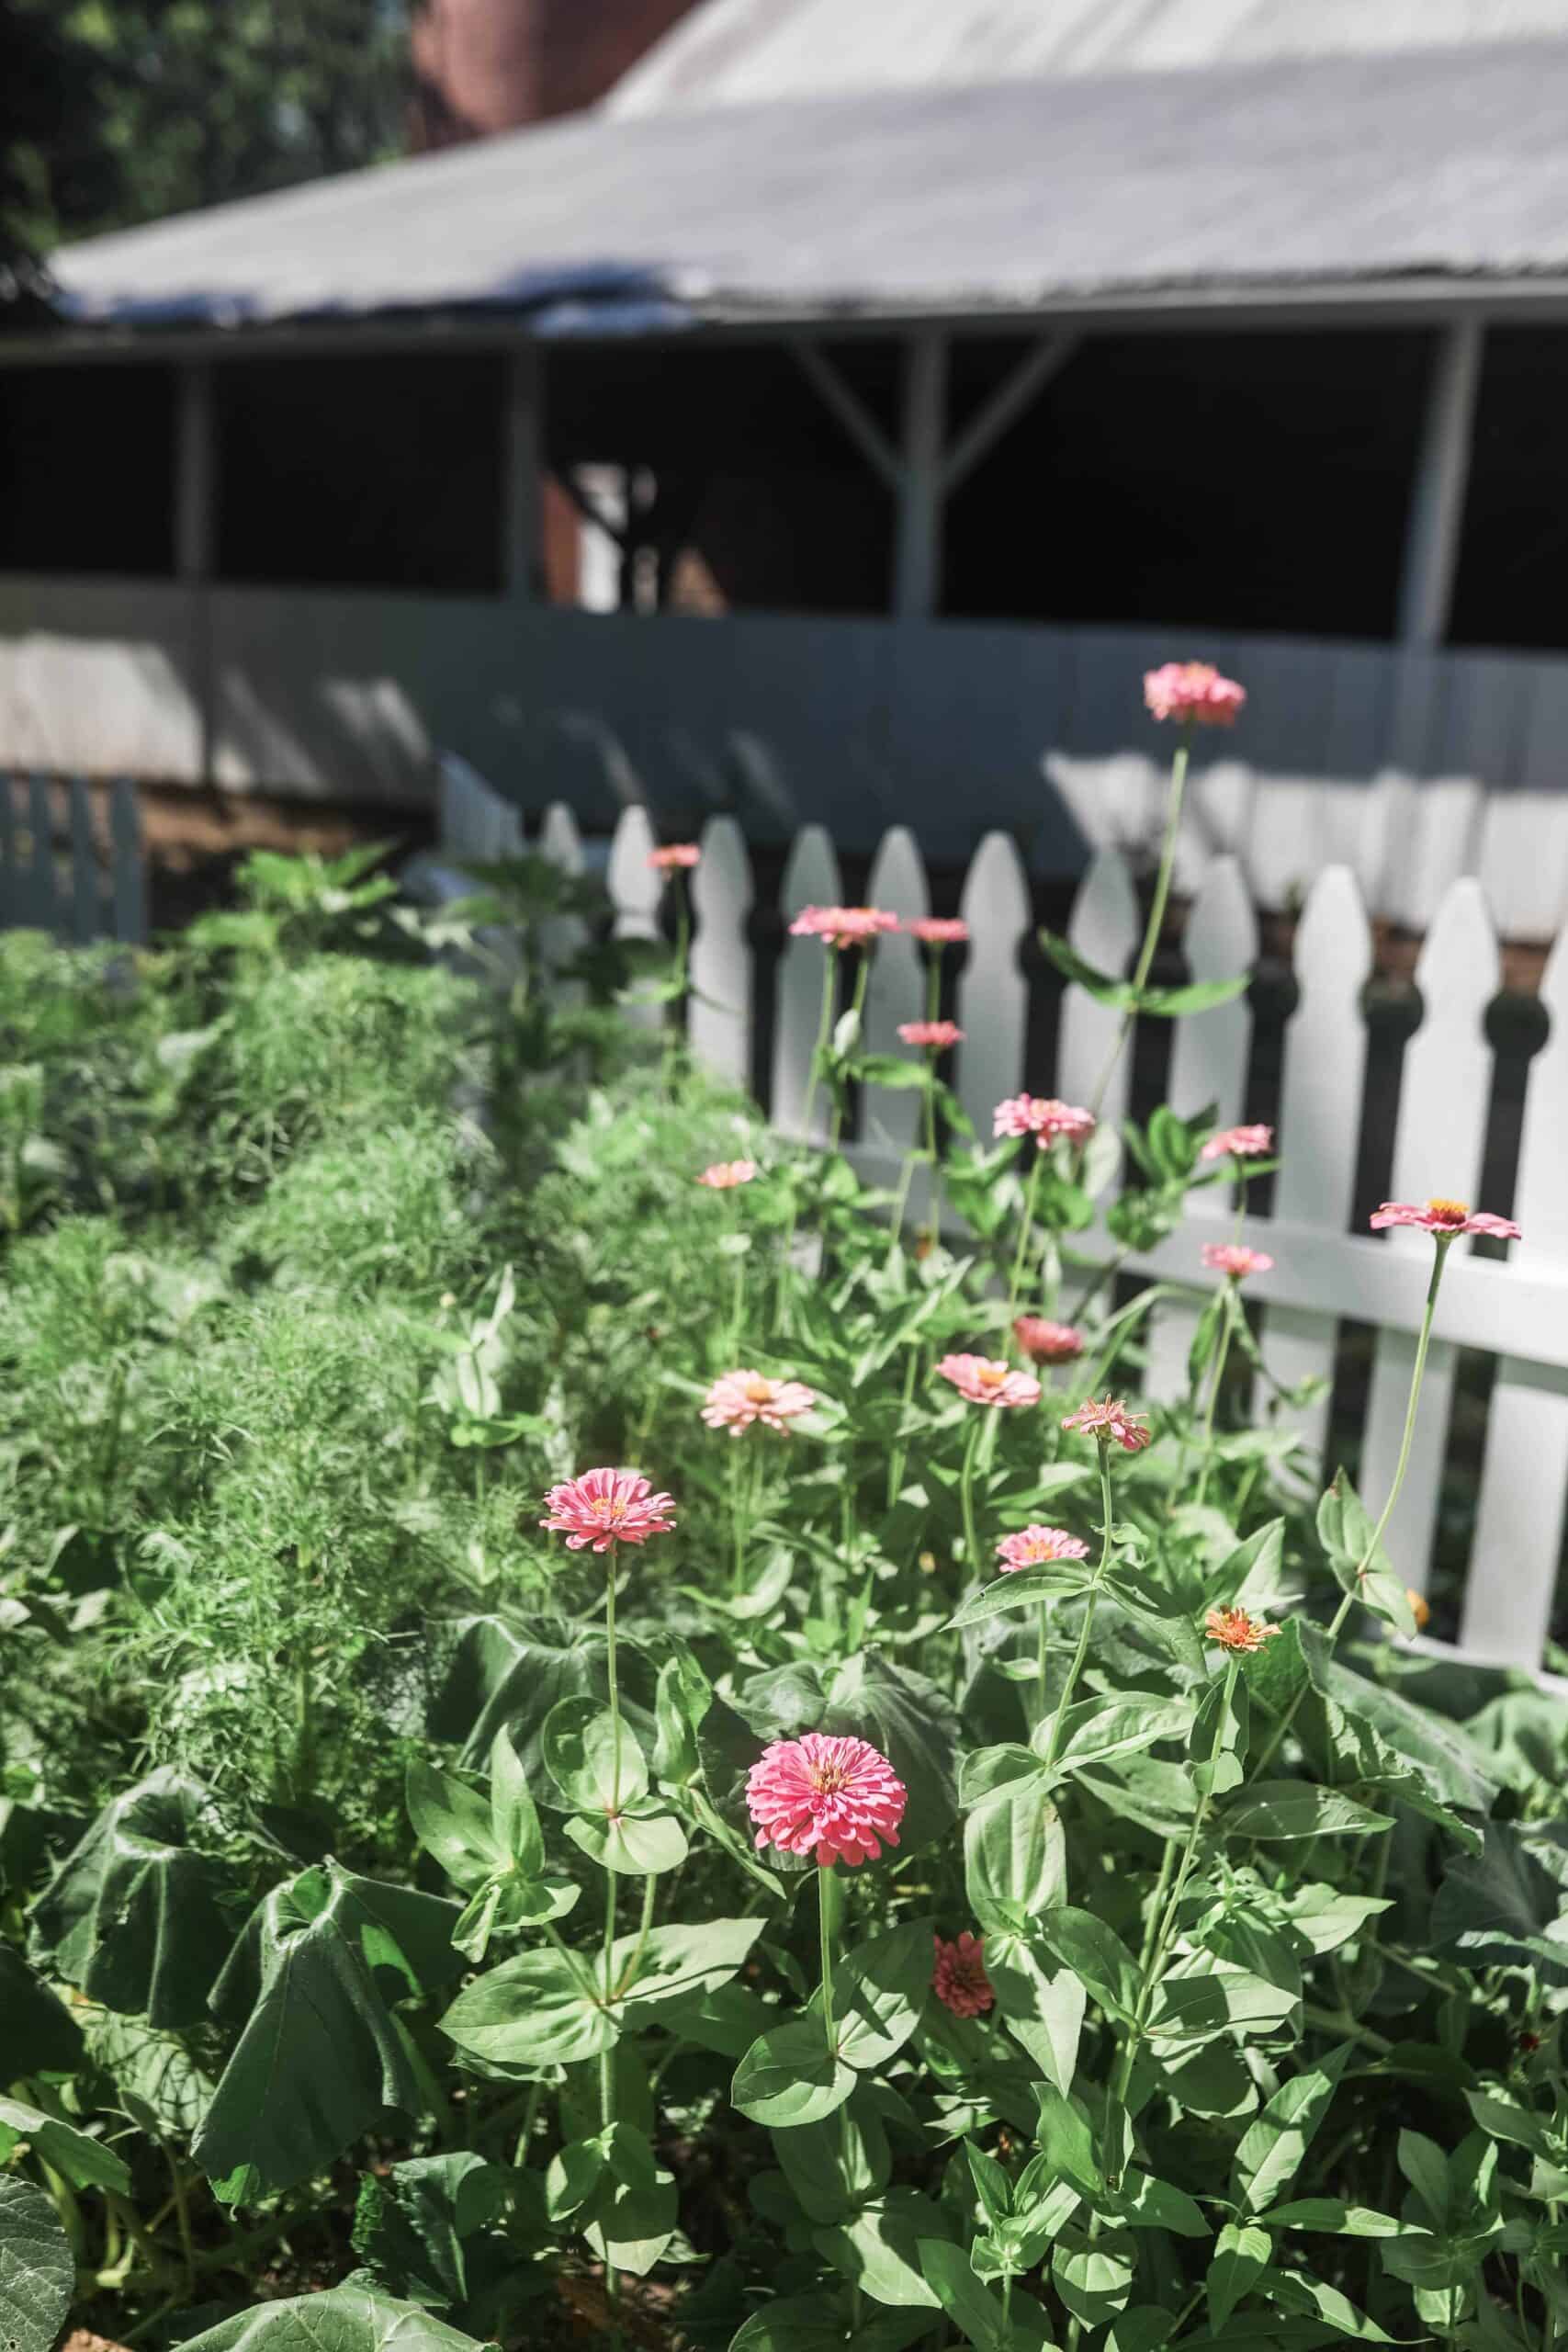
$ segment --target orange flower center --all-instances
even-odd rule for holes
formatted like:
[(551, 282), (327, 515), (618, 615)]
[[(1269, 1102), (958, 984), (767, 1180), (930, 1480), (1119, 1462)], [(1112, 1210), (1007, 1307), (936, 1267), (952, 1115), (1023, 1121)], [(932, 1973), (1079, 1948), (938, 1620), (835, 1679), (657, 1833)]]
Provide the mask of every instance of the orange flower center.
[(1470, 1204), (1462, 1201), (1440, 1196), (1428, 1198), (1426, 1204), (1427, 1210), (1431, 1216), (1442, 1223), (1462, 1224), (1470, 1215)]
[(765, 1404), (772, 1400), (774, 1386), (770, 1379), (761, 1375), (752, 1375), (746, 1380), (743, 1392), (747, 1401), (758, 1405)]
[(989, 1389), (998, 1388), (1007, 1379), (1007, 1367), (992, 1364), (981, 1365), (976, 1376), (979, 1385)]

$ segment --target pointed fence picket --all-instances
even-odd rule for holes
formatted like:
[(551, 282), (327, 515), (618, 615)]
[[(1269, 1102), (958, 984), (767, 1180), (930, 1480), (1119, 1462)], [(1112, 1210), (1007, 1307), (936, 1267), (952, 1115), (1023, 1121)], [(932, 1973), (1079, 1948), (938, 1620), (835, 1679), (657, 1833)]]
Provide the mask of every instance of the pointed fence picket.
[[(1457, 1245), (1450, 1250), (1405, 1489), (1386, 1540), (1402, 1577), (1419, 1589), (1428, 1581), (1459, 1349), (1480, 1348), (1498, 1358), (1461, 1623), (1462, 1655), (1539, 1669), (1551, 1623), (1568, 1494), (1568, 934), (1551, 956), (1541, 992), (1551, 1032), (1529, 1068), (1516, 1195), (1528, 1242), (1501, 1263)], [(1350, 1231), (1368, 1056), (1362, 997), (1372, 966), (1372, 941), (1360, 889), (1348, 866), (1328, 867), (1311, 887), (1292, 947), (1298, 1003), (1286, 1026), (1279, 1112), (1280, 1160), (1269, 1216), (1247, 1216), (1246, 1237), (1277, 1256), (1275, 1272), (1255, 1285), (1271, 1387), (1320, 1384), (1315, 1398), (1282, 1412), (1311, 1456), (1321, 1457), (1342, 1317), (1377, 1331), (1359, 1482), (1375, 1510), (1393, 1478), (1433, 1245), (1423, 1234)], [(1402, 1199), (1451, 1191), (1473, 1199), (1484, 1151), (1494, 1057), (1483, 1025), (1500, 980), (1496, 939), (1479, 884), (1460, 878), (1442, 899), (1416, 968), (1422, 1018), (1404, 1057), (1390, 1189)], [(972, 933), (959, 967), (957, 1091), (984, 1142), (995, 1103), (1022, 1085), (1031, 993), (1021, 955), (1034, 917), (1016, 846), (992, 834), (976, 854), (960, 901)], [(756, 1066), (751, 858), (736, 821), (710, 818), (692, 887), (694, 924), (687, 1035), (700, 1060), (737, 1083)], [(778, 899), (783, 937), (773, 989), (770, 1116), (782, 1134), (800, 1136), (829, 949), (786, 933), (800, 907), (841, 897), (838, 858), (826, 831), (809, 826), (795, 835)], [(1156, 1328), (1145, 1378), (1150, 1396), (1180, 1392), (1195, 1311), (1217, 1279), (1201, 1263), (1201, 1241), (1228, 1230), (1232, 1190), (1226, 1182), (1198, 1191), (1177, 1234), (1127, 1265), (1190, 1293)], [(1223, 1125), (1246, 1115), (1252, 1018), (1246, 996), (1174, 1023), (1168, 1096), (1187, 1116), (1212, 1100)], [(1103, 1085), (1102, 1120), (1119, 1122), (1128, 1101), (1129, 1055), (1106, 1077), (1121, 1017), (1069, 985), (1062, 1004), (1053, 1091), (1086, 1102)], [(1185, 952), (1193, 978), (1220, 978), (1254, 962), (1258, 941), (1249, 897), (1234, 859), (1210, 865), (1188, 918)], [(1101, 851), (1081, 886), (1067, 932), (1078, 953), (1103, 971), (1129, 969), (1141, 929), (1137, 898), (1124, 860)], [(878, 946), (866, 1001), (866, 1039), (877, 1051), (901, 1051), (897, 1026), (924, 1012), (923, 969), (912, 942), (896, 936)], [(617, 822), (607, 874), (619, 932), (646, 936), (659, 918), (646, 811), (631, 806)], [(928, 906), (926, 872), (909, 835), (897, 828), (883, 840), (867, 895), (908, 915)], [(887, 1092), (874, 1104), (861, 1165), (880, 1173), (911, 1097)], [(558, 804), (545, 816), (538, 850), (581, 872), (584, 851), (568, 811)], [(11, 888), (6, 804), (0, 799), (0, 891)], [(827, 1098), (819, 1094), (812, 1132), (827, 1133)]]
[[(873, 959), (863, 1013), (867, 1050), (911, 1059), (911, 1050), (897, 1037), (898, 1027), (924, 1016), (926, 983), (923, 954), (916, 941), (902, 933), (886, 938)], [(930, 913), (924, 865), (913, 835), (906, 828), (892, 828), (880, 843), (867, 883), (867, 904), (892, 911), (907, 922)], [(874, 1092), (862, 1105), (862, 1132), (873, 1148), (897, 1161), (919, 1140), (920, 1097), (915, 1091)]]

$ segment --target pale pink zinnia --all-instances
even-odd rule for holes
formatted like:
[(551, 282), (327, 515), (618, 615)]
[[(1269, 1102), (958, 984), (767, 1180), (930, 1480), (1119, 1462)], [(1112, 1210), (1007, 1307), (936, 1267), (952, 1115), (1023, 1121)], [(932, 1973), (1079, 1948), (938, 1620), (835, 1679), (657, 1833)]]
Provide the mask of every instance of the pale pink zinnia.
[(1201, 1160), (1211, 1161), (1226, 1157), (1258, 1157), (1268, 1155), (1273, 1148), (1273, 1130), (1270, 1125), (1258, 1123), (1229, 1127), (1212, 1136), (1202, 1146), (1200, 1155)]
[(993, 1137), (1033, 1136), (1043, 1148), (1060, 1136), (1076, 1142), (1089, 1137), (1097, 1124), (1089, 1111), (1054, 1098), (1035, 1098), (1022, 1092), (998, 1104), (993, 1114)]
[(1004, 1538), (996, 1548), (1006, 1574), (1053, 1560), (1077, 1560), (1088, 1557), (1089, 1545), (1065, 1529), (1035, 1524)]
[(946, 1050), (963, 1040), (965, 1033), (951, 1020), (922, 1020), (899, 1024), (897, 1034), (902, 1042), (911, 1046), (932, 1050)]
[(927, 945), (942, 946), (966, 944), (970, 937), (970, 929), (966, 922), (959, 918), (925, 917), (912, 920), (903, 926), (907, 933)]
[(1205, 1619), (1205, 1636), (1234, 1654), (1253, 1653), (1262, 1648), (1265, 1642), (1280, 1634), (1283, 1629), (1277, 1625), (1269, 1625), (1252, 1618), (1240, 1606), (1223, 1609), (1210, 1609)]
[(1082, 1333), (1075, 1328), (1038, 1316), (1026, 1315), (1016, 1317), (1012, 1327), (1014, 1338), (1020, 1349), (1035, 1363), (1054, 1363), (1073, 1360), (1082, 1354), (1085, 1343)]
[(1063, 1430), (1072, 1430), (1094, 1437), (1099, 1442), (1113, 1442), (1133, 1453), (1150, 1444), (1152, 1433), (1145, 1420), (1131, 1412), (1124, 1403), (1108, 1396), (1102, 1402), (1090, 1398), (1062, 1421)]
[(1513, 1221), (1487, 1212), (1472, 1212), (1465, 1202), (1438, 1196), (1419, 1204), (1385, 1202), (1369, 1220), (1373, 1230), (1393, 1227), (1416, 1227), (1447, 1240), (1463, 1235), (1481, 1235), (1515, 1240), (1522, 1238), (1520, 1227)]
[(726, 1162), (714, 1163), (703, 1170), (695, 1180), (700, 1184), (715, 1190), (731, 1189), (753, 1182), (758, 1172), (757, 1163), (743, 1159)]
[(542, 1528), (565, 1532), (568, 1549), (578, 1550), (589, 1546), (601, 1555), (615, 1544), (642, 1544), (652, 1536), (675, 1527), (673, 1498), (668, 1493), (652, 1493), (649, 1480), (630, 1469), (600, 1467), (549, 1489), (545, 1498), (549, 1515), (538, 1522)]
[(1145, 703), (1154, 718), (1161, 721), (1170, 718), (1224, 727), (1231, 726), (1247, 698), (1244, 687), (1222, 675), (1213, 664), (1196, 662), (1171, 662), (1145, 673), (1144, 682)]
[(756, 1422), (788, 1435), (787, 1421), (809, 1410), (817, 1401), (814, 1390), (795, 1380), (777, 1380), (754, 1370), (737, 1370), (720, 1376), (708, 1390), (700, 1418), (712, 1429), (727, 1428), (734, 1437)]
[(1201, 1253), (1203, 1265), (1238, 1282), (1252, 1274), (1262, 1274), (1273, 1270), (1275, 1261), (1271, 1256), (1243, 1244), (1209, 1242), (1203, 1245)]
[(1031, 1374), (1014, 1370), (1004, 1361), (984, 1359), (969, 1353), (951, 1353), (935, 1366), (937, 1374), (951, 1382), (966, 1400), (983, 1406), (1015, 1408), (1033, 1406), (1039, 1402), (1042, 1393), (1041, 1383)]
[(893, 913), (872, 908), (809, 905), (802, 910), (789, 926), (791, 936), (820, 938), (832, 948), (867, 945), (881, 934), (899, 929), (898, 918)]
[(678, 843), (657, 848), (649, 854), (649, 865), (655, 869), (665, 872), (694, 868), (699, 864), (701, 854), (700, 847), (694, 843)]
[(807, 1733), (798, 1739), (771, 1743), (748, 1773), (746, 1798), (760, 1850), (771, 1843), (787, 1852), (810, 1857), (825, 1868), (841, 1860), (851, 1868), (879, 1858), (884, 1844), (896, 1848), (908, 1792), (885, 1757), (860, 1737)]
[(934, 1935), (934, 1963), (931, 1985), (938, 1998), (956, 2018), (972, 2018), (991, 2009), (996, 1998), (983, 1963), (984, 1939), (965, 1930), (953, 1941), (944, 1941), (940, 1935)]

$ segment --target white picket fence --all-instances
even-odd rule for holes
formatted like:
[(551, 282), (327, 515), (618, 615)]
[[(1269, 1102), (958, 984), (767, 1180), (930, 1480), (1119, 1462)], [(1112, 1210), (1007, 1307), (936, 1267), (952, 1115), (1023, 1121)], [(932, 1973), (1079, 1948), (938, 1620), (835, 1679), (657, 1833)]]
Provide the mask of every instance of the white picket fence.
[[(1428, 1585), (1459, 1349), (1489, 1351), (1496, 1360), (1459, 1634), (1459, 1649), (1472, 1659), (1540, 1668), (1551, 1619), (1568, 1498), (1568, 933), (1553, 946), (1540, 989), (1551, 1034), (1530, 1063), (1513, 1212), (1526, 1236), (1504, 1262), (1455, 1244), (1444, 1281), (1412, 1464), (1387, 1543), (1403, 1577), (1418, 1590)], [(1330, 865), (1309, 891), (1293, 945), (1299, 1004), (1286, 1029), (1272, 1214), (1249, 1219), (1248, 1236), (1276, 1257), (1276, 1271), (1256, 1284), (1265, 1359), (1282, 1385), (1333, 1376), (1342, 1317), (1376, 1328), (1374, 1358), (1359, 1481), (1374, 1506), (1392, 1483), (1430, 1262), (1431, 1242), (1423, 1233), (1348, 1231), (1368, 1055), (1360, 993), (1372, 966), (1372, 937), (1355, 877)], [(1423, 1018), (1405, 1050), (1393, 1159), (1393, 1196), (1477, 1198), (1495, 1061), (1483, 1023), (1501, 979), (1497, 942), (1480, 881), (1456, 880), (1443, 897), (1416, 969)], [(996, 1102), (1022, 1088), (1029, 993), (1018, 954), (1033, 921), (1026, 876), (1012, 839), (992, 832), (978, 848), (963, 888), (962, 910), (972, 934), (958, 986), (954, 1090), (984, 1137)], [(691, 885), (694, 918), (689, 1034), (694, 1055), (742, 1087), (751, 1080), (754, 960), (748, 936), (754, 877), (744, 839), (730, 817), (708, 820)], [(1181, 1229), (1130, 1269), (1190, 1287), (1190, 1298), (1158, 1311), (1145, 1386), (1157, 1398), (1184, 1388), (1189, 1339), (1212, 1279), (1201, 1265), (1201, 1241), (1228, 1230), (1229, 1186), (1194, 1194)], [(1243, 1116), (1253, 1017), (1245, 998), (1175, 1022), (1168, 1099), (1185, 1115), (1214, 1101), (1225, 1124)], [(823, 950), (815, 940), (785, 940), (775, 978), (770, 1106), (776, 1129), (800, 1136), (819, 1008)], [(1194, 978), (1219, 978), (1253, 967), (1259, 946), (1253, 909), (1235, 859), (1212, 863), (1187, 921), (1184, 948)], [(1067, 936), (1100, 969), (1127, 970), (1142, 930), (1132, 877), (1119, 853), (1100, 850), (1076, 897)], [(449, 762), (442, 790), (442, 862), (509, 854), (525, 843), (521, 819), (469, 770)], [(604, 867), (620, 935), (655, 934), (662, 882), (647, 862), (654, 841), (646, 809), (631, 806), (619, 818)], [(866, 1040), (872, 1050), (899, 1052), (897, 1026), (924, 1012), (922, 951), (906, 936), (879, 944), (866, 1001)], [(1063, 1001), (1053, 1092), (1087, 1101), (1106, 1059), (1118, 1017), (1074, 986)], [(866, 898), (908, 918), (929, 911), (925, 869), (911, 833), (896, 827), (880, 843)], [(842, 897), (833, 842), (819, 826), (795, 837), (782, 883), (780, 917)], [(878, 1094), (856, 1157), (882, 1175), (914, 1131), (914, 1094)], [(604, 857), (558, 803), (533, 845), (574, 870)], [(1327, 1395), (1295, 1416), (1303, 1441), (1322, 1455)], [(1112, 1126), (1125, 1114), (1132, 1069), (1123, 1055), (1102, 1107)]]
[(34, 927), (81, 945), (104, 938), (141, 944), (147, 936), (146, 872), (137, 795), (132, 783), (121, 777), (110, 786), (106, 809), (81, 777), (60, 781), (38, 775), (24, 780), (0, 773), (0, 927)]

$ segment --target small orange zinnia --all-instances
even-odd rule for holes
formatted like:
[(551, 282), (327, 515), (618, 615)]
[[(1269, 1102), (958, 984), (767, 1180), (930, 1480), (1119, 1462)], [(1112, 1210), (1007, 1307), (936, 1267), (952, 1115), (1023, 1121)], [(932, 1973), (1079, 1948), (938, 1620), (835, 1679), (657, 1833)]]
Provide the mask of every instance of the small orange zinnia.
[(949, 1381), (967, 1401), (983, 1406), (1012, 1408), (1033, 1406), (1041, 1400), (1041, 1383), (1031, 1374), (1017, 1371), (1001, 1360), (988, 1360), (966, 1353), (953, 1353), (943, 1358), (934, 1368), (938, 1375)]
[(1277, 1625), (1269, 1625), (1252, 1618), (1244, 1609), (1234, 1607), (1211, 1609), (1205, 1617), (1206, 1636), (1232, 1653), (1252, 1653), (1260, 1650), (1267, 1640), (1279, 1634), (1282, 1629)]
[(1100, 1443), (1114, 1442), (1130, 1453), (1136, 1453), (1150, 1444), (1152, 1433), (1146, 1422), (1133, 1413), (1124, 1403), (1109, 1396), (1102, 1401), (1089, 1398), (1073, 1414), (1062, 1419), (1062, 1429), (1091, 1436)]

